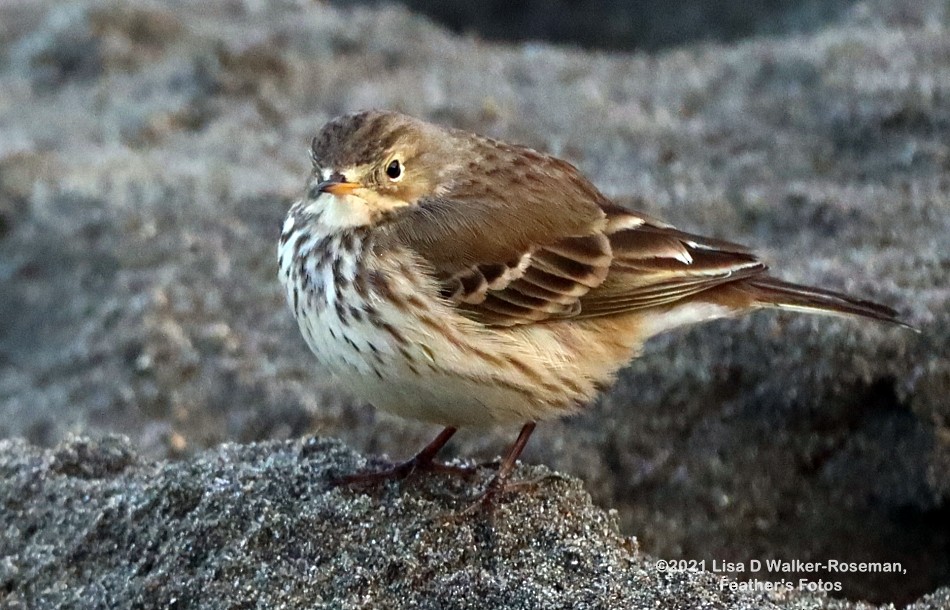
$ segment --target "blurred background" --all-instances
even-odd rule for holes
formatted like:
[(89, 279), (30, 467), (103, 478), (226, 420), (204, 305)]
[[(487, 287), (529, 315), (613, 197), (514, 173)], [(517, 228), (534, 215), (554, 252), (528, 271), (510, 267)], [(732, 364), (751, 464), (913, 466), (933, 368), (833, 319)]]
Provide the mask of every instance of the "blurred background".
[[(473, 34), (488, 40), (515, 41), (545, 41), (591, 49), (628, 50), (652, 50), (699, 41), (731, 41), (756, 36), (810, 32), (843, 16), (855, 0), (754, 0), (739, 2), (724, 0), (539, 0), (466, 2), (462, 0), (403, 0), (402, 4), (460, 34)], [(343, 7), (359, 4), (378, 6), (385, 0), (332, 0), (332, 4)]]
[[(637, 537), (644, 552), (664, 558), (902, 561), (906, 575), (840, 574), (848, 597), (903, 603), (950, 582), (950, 212), (950, 8), (945, 0), (843, 1), (435, 2), (382, 3), (228, 0), (205, 2), (4, 0), (0, 2), (0, 438), (19, 437), (49, 447), (70, 435), (125, 434), (150, 459), (178, 459), (217, 444), (324, 435), (341, 437), (361, 451), (405, 458), (436, 434), (432, 427), (397, 420), (346, 399), (317, 375), (276, 280), (276, 241), (283, 215), (304, 186), (309, 169), (307, 143), (324, 122), (341, 113), (368, 107), (388, 108), (524, 144), (567, 158), (616, 200), (694, 231), (744, 243), (759, 250), (782, 277), (851, 292), (895, 306), (923, 331), (920, 335), (866, 323), (773, 313), (717, 323), (655, 339), (605, 396), (577, 418), (542, 424), (523, 457), (582, 478), (599, 506), (616, 509), (623, 533)], [(444, 455), (490, 459), (510, 443), (517, 430), (464, 431)]]

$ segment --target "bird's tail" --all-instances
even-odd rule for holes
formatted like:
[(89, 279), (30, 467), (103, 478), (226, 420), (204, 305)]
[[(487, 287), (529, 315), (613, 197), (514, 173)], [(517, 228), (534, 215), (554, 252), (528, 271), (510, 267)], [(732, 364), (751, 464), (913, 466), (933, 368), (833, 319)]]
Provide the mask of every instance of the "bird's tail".
[(756, 277), (744, 281), (743, 286), (750, 294), (754, 303), (760, 306), (769, 307), (829, 315), (856, 316), (868, 318), (898, 325), (913, 329), (910, 325), (900, 319), (896, 310), (874, 302), (854, 298), (844, 294), (832, 291), (783, 281), (770, 277)]

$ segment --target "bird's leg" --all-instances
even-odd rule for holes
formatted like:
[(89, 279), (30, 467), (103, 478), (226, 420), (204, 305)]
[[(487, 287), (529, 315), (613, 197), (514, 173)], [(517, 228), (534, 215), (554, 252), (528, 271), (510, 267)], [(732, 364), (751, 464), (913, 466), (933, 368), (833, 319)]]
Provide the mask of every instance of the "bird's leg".
[(463, 512), (468, 512), (481, 506), (489, 504), (502, 492), (511, 486), (508, 482), (508, 478), (513, 470), (517, 460), (524, 449), (530, 437), (536, 426), (536, 422), (529, 422), (523, 426), (516, 440), (509, 448), (502, 460), (497, 472), (490, 482), (488, 486), (471, 507)]
[(429, 470), (457, 474), (469, 474), (473, 471), (460, 466), (450, 466), (434, 462), (434, 457), (447, 443), (457, 430), (455, 427), (445, 427), (439, 435), (414, 456), (408, 460), (381, 471), (357, 473), (340, 478), (335, 482), (342, 485), (372, 483), (393, 479), (400, 480), (409, 476), (417, 470)]

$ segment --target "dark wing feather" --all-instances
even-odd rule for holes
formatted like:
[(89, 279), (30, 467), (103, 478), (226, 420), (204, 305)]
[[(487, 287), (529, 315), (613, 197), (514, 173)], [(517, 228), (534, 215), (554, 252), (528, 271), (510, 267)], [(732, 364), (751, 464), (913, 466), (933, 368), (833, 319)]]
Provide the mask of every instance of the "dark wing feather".
[(470, 165), (469, 177), (438, 197), (425, 199), (386, 228), (391, 236), (418, 254), (441, 284), (442, 296), (467, 316), (487, 325), (509, 326), (561, 319), (605, 316), (667, 305), (721, 284), (762, 272), (766, 267), (742, 246), (685, 233), (651, 218), (613, 205), (570, 164), (527, 149), (486, 141), (477, 162)]
[(490, 325), (507, 326), (575, 316), (581, 309), (579, 298), (606, 278), (611, 259), (609, 239), (602, 233), (607, 221), (600, 204), (607, 201), (571, 164), (530, 150), (485, 140), (466, 176), (438, 197), (427, 198), (386, 228), (396, 241), (417, 253), (441, 283), (442, 296), (471, 318)]
[(767, 267), (744, 247), (733, 243), (686, 233), (638, 214), (613, 207), (607, 209), (608, 219), (607, 236), (611, 243), (613, 258), (609, 273), (604, 283), (581, 298), (582, 310), (578, 317), (593, 317), (667, 305), (722, 284), (763, 273)]

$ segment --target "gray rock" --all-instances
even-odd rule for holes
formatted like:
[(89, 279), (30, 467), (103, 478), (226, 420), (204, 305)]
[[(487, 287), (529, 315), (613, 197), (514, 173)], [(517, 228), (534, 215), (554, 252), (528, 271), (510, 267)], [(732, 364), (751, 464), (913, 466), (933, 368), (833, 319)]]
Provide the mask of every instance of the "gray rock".
[[(687, 229), (745, 243), (760, 249), (781, 277), (842, 289), (896, 306), (923, 331), (920, 335), (860, 322), (771, 314), (708, 325), (657, 339), (621, 376), (617, 386), (579, 418), (542, 425), (523, 458), (580, 477), (598, 505), (615, 508), (620, 529), (657, 557), (903, 561), (909, 574), (891, 578), (844, 575), (847, 596), (877, 600), (907, 601), (950, 582), (950, 289), (950, 147), (950, 42), (947, 4), (939, 0), (857, 3), (834, 24), (810, 34), (760, 38), (728, 45), (694, 45), (655, 54), (587, 53), (535, 44), (508, 46), (455, 37), (401, 8), (343, 10), (312, 3), (40, 2), (0, 4), (0, 433), (50, 447), (74, 431), (93, 436), (122, 432), (147, 459), (183, 456), (217, 444), (331, 434), (364, 452), (408, 456), (436, 431), (350, 403), (313, 372), (312, 361), (289, 315), (275, 276), (277, 230), (287, 207), (304, 186), (309, 138), (328, 117), (360, 107), (387, 107), (541, 148), (572, 160), (607, 193)], [(493, 458), (517, 431), (466, 431), (445, 457)]]
[[(579, 480), (550, 475), (544, 467), (522, 468), (517, 475), (539, 481), (499, 501), (491, 511), (464, 512), (475, 492), (492, 474), (486, 469), (467, 481), (432, 474), (367, 490), (333, 487), (333, 477), (365, 465), (365, 461), (338, 441), (318, 439), (245, 445), (227, 444), (184, 461), (149, 463), (138, 458), (127, 441), (112, 438), (99, 442), (77, 439), (44, 451), (20, 441), (0, 441), (0, 553), (0, 602), (6, 608), (454, 608), (759, 608), (871, 608), (794, 592), (742, 593), (729, 590), (727, 579), (699, 570), (663, 571), (653, 559), (640, 553), (636, 540), (619, 535), (615, 515), (593, 507)], [(914, 606), (921, 609), (946, 607), (950, 590), (944, 590)]]

